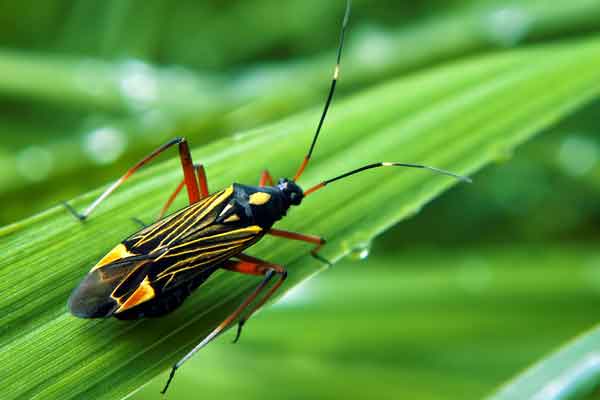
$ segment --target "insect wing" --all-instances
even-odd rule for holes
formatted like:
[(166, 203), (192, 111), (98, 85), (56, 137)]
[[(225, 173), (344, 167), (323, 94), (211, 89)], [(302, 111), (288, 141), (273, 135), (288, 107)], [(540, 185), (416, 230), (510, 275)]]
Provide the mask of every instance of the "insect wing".
[(145, 256), (140, 256), (136, 257), (131, 257), (113, 262), (100, 268), (94, 268), (88, 273), (71, 295), (68, 301), (68, 305), (69, 309), (73, 315), (83, 318), (96, 318), (111, 316), (120, 306), (118, 298), (113, 297), (113, 293), (125, 282), (133, 282), (142, 279), (148, 271), (150, 265), (149, 258)]
[(91, 270), (71, 296), (69, 300), (69, 308), (74, 315), (86, 318), (105, 317), (127, 311), (134, 307), (151, 301), (158, 302), (181, 294), (181, 287), (185, 287), (186, 294), (203, 282), (221, 263), (238, 254), (261, 238), (264, 234), (261, 227), (254, 225), (249, 226), (238, 220), (227, 222), (222, 218), (224, 211), (231, 208), (230, 201), (234, 189), (230, 187), (206, 198), (163, 219), (133, 235), (117, 246), (110, 252)]

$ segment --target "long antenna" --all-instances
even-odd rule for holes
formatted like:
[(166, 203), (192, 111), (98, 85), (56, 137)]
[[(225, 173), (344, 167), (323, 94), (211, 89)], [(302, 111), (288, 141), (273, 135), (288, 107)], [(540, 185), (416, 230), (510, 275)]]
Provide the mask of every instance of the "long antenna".
[(341, 55), (344, 41), (345, 33), (350, 15), (351, 4), (351, 0), (348, 0), (346, 4), (346, 9), (341, 29), (338, 49), (337, 50), (336, 64), (334, 70), (333, 77), (323, 112), (320, 118), (315, 135), (314, 136), (308, 152), (292, 180), (296, 181), (300, 178), (310, 159), (317, 141), (319, 135), (327, 113), (330, 106), (339, 76)]
[(472, 181), (469, 177), (463, 176), (444, 170), (424, 165), (392, 162), (378, 162), (361, 167), (345, 173), (333, 178), (324, 181), (308, 189), (304, 192), (304, 196), (307, 196), (333, 182), (361, 172), (367, 170), (382, 167), (405, 167), (425, 169), (432, 171), (439, 174), (450, 176), (467, 183), (472, 183)]

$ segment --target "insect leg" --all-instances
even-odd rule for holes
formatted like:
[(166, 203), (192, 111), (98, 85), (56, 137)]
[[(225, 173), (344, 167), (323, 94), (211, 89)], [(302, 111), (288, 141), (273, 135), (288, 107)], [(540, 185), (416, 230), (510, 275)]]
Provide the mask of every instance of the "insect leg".
[(239, 340), (243, 326), (250, 317), (267, 302), (270, 297), (276, 292), (283, 283), (287, 277), (287, 271), (282, 266), (258, 259), (244, 254), (237, 255), (241, 262), (231, 265), (225, 266), (226, 269), (236, 272), (253, 275), (264, 275), (266, 271), (273, 271), (279, 275), (279, 280), (269, 290), (261, 300), (243, 317), (238, 322), (238, 329), (233, 343), (235, 343)]
[[(235, 311), (231, 314), (197, 345), (173, 366), (166, 384), (161, 393), (164, 394), (173, 378), (176, 371), (179, 368), (197, 352), (208, 344), (227, 328), (234, 320), (238, 318), (243, 311), (251, 304), (267, 285), (277, 271), (269, 265), (264, 270), (264, 278), (251, 294), (241, 303)], [(248, 262), (239, 261), (241, 262), (227, 263), (224, 268), (234, 268), (235, 265), (243, 263), (247, 265), (243, 268), (249, 267)]]
[(259, 187), (263, 187), (267, 185), (272, 186), (274, 185), (274, 183), (273, 179), (268, 170), (264, 170), (261, 175), (261, 177), (259, 183)]
[(103, 201), (115, 190), (140, 168), (174, 145), (178, 145), (180, 158), (184, 176), (184, 180), (187, 190), (190, 203), (196, 203), (200, 198), (200, 193), (194, 172), (194, 168), (188, 144), (186, 139), (182, 137), (178, 137), (163, 145), (144, 158), (131, 168), (120, 178), (108, 188), (89, 206), (81, 213), (77, 212), (74, 208), (67, 203), (63, 203), (66, 208), (76, 217), (81, 221), (85, 220), (98, 205)]
[(314, 235), (309, 235), (293, 232), (275, 229), (270, 229), (267, 233), (274, 236), (294, 240), (302, 241), (315, 244), (316, 245), (311, 251), (311, 255), (318, 260), (332, 267), (332, 263), (317, 253), (326, 242), (324, 238)]
[[(199, 183), (200, 197), (199, 199), (203, 199), (209, 195), (207, 179), (204, 167), (201, 163), (193, 166), (197, 175)], [(158, 219), (160, 219), (165, 215), (169, 208), (175, 200), (185, 185), (185, 179), (183, 179), (178, 185), (174, 191), (169, 197), (167, 201), (161, 210)]]

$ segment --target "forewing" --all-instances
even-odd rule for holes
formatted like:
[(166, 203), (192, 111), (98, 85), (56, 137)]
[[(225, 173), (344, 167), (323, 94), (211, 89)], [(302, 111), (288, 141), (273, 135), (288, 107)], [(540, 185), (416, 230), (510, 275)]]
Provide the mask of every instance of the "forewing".
[[(256, 225), (248, 226), (239, 220), (222, 218), (225, 211), (231, 209), (230, 202), (234, 190), (229, 187), (181, 210), (163, 219), (131, 236), (106, 257), (107, 263), (101, 263), (89, 273), (72, 297), (74, 301), (69, 303), (75, 316), (104, 316), (121, 313), (150, 302), (153, 307), (162, 301), (166, 304), (171, 303), (170, 297), (179, 297), (183, 294), (187, 295), (207, 278), (224, 261), (237, 255), (260, 239), (264, 234), (263, 229)], [(115, 261), (113, 254), (126, 254), (128, 258)]]
[(125, 284), (130, 286), (137, 287), (142, 281), (149, 271), (151, 264), (147, 256), (135, 256), (113, 262), (99, 268), (92, 269), (84, 278), (71, 295), (68, 302), (68, 306), (72, 314), (84, 318), (92, 318), (109, 316), (121, 306), (119, 297), (115, 297), (114, 293)]
[(175, 213), (160, 220), (148, 227), (133, 235), (124, 242), (125, 246), (132, 252), (138, 254), (150, 254), (159, 252), (169, 247), (176, 242), (184, 240), (192, 233), (210, 226), (215, 222), (218, 216), (231, 198), (233, 191), (233, 187), (229, 187), (221, 191), (215, 193)]

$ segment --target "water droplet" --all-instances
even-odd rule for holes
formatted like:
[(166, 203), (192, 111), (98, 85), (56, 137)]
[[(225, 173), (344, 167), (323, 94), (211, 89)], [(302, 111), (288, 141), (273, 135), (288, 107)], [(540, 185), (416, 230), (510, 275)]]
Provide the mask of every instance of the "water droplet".
[(352, 260), (357, 261), (365, 260), (369, 256), (372, 246), (371, 242), (363, 241), (365, 242), (360, 242), (352, 246), (348, 257)]
[(107, 164), (117, 160), (125, 150), (127, 143), (127, 137), (119, 130), (112, 127), (101, 127), (86, 134), (83, 139), (83, 150), (96, 164)]
[(374, 27), (370, 27), (357, 33), (354, 47), (352, 50), (352, 54), (357, 54), (354, 58), (360, 61), (364, 67), (368, 67), (377, 68), (381, 66), (381, 63), (389, 62), (389, 55), (393, 48), (394, 41), (390, 39), (390, 35), (386, 32)]
[(599, 158), (599, 150), (597, 144), (592, 140), (588, 138), (576, 135), (570, 135), (564, 139), (560, 147), (558, 155), (558, 160), (565, 172), (572, 176), (581, 176), (591, 171), (597, 163)]
[(137, 60), (126, 61), (122, 66), (119, 79), (119, 86), (123, 95), (130, 100), (133, 106), (138, 107), (146, 107), (158, 99), (159, 91), (158, 83), (153, 70), (149, 65)]
[(43, 147), (35, 146), (31, 146), (22, 150), (17, 154), (16, 161), (16, 167), (19, 174), (25, 179), (34, 182), (38, 182), (44, 180), (49, 175), (54, 161), (51, 153)]
[(503, 46), (513, 46), (520, 42), (527, 34), (530, 29), (532, 21), (532, 16), (523, 9), (517, 6), (508, 6), (496, 9), (485, 16), (483, 23), (486, 30), (491, 40), (496, 43)]

